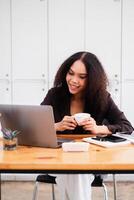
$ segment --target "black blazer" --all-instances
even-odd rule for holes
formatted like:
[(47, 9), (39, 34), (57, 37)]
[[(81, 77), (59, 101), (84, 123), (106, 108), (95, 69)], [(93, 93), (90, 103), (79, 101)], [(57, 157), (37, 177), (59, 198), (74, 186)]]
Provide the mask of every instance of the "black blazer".
[[(129, 121), (126, 118), (123, 112), (121, 112), (112, 99), (109, 93), (107, 96), (107, 100), (105, 108), (103, 111), (97, 113), (90, 109), (89, 108), (89, 102), (85, 103), (85, 107), (83, 112), (85, 112), (90, 113), (90, 114), (96, 121), (97, 125), (101, 125), (105, 124), (112, 133), (114, 133), (118, 131), (127, 131), (132, 132), (133, 130), (133, 128)], [(50, 105), (53, 107), (55, 122), (58, 122), (62, 120), (65, 115), (70, 115), (70, 98), (64, 93), (62, 92), (60, 87), (56, 87), (58, 88), (53, 88), (49, 90), (41, 105)], [(62, 132), (62, 133), (79, 134), (83, 134), (88, 133), (82, 127), (78, 126), (77, 126), (75, 130), (67, 130)]]

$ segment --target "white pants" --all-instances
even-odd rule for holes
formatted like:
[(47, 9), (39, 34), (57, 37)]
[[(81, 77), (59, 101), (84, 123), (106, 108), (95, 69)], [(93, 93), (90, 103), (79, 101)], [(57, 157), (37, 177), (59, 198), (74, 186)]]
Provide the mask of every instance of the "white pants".
[[(59, 191), (61, 195), (61, 200), (91, 200), (91, 184), (94, 179), (94, 176), (91, 174), (56, 174), (56, 181)], [(55, 176), (54, 174), (53, 176)]]

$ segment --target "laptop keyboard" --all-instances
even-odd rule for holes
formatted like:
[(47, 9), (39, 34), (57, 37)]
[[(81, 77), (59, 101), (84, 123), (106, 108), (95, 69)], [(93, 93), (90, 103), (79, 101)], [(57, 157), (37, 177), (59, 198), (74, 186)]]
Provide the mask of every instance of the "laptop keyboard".
[(64, 139), (66, 138), (59, 138), (57, 139), (58, 145), (59, 146), (63, 145), (62, 144), (62, 143), (67, 142), (72, 142), (74, 140), (70, 139), (66, 139), (68, 138)]

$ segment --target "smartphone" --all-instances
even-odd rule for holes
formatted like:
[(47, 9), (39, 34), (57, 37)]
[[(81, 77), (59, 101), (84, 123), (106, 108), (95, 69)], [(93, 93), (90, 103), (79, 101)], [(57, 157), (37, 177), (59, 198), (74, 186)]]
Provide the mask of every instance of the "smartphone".
[(110, 135), (108, 135), (104, 137), (98, 136), (95, 137), (97, 138), (91, 138), (98, 141), (106, 141), (115, 142), (119, 142), (126, 141), (126, 139), (116, 136)]

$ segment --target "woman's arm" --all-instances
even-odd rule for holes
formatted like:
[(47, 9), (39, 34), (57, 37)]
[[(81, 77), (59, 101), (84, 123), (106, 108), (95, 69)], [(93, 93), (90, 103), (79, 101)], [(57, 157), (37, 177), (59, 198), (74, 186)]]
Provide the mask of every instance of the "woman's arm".
[(104, 125), (97, 125), (95, 120), (91, 117), (89, 120), (85, 121), (82, 123), (81, 124), (86, 131), (89, 131), (94, 134), (111, 134), (116, 132), (127, 131), (130, 133), (134, 130), (130, 122), (128, 121), (123, 112), (121, 112), (110, 96), (109, 94), (107, 101), (106, 112), (105, 110), (104, 119), (108, 122)]
[(128, 120), (124, 114), (117, 106), (114, 102), (110, 95), (108, 97), (108, 102), (107, 111), (105, 117), (106, 121), (107, 119), (107, 123), (106, 125), (108, 128), (112, 133), (125, 131), (132, 132), (133, 132), (134, 129), (133, 128), (131, 124)]
[(100, 134), (98, 135), (103, 134), (103, 135), (106, 134), (112, 134), (112, 133), (108, 128), (106, 125), (97, 125), (95, 120), (93, 119), (95, 118), (90, 117), (90, 119), (84, 121), (79, 125), (83, 126), (83, 129), (87, 131), (89, 131), (93, 134)]

